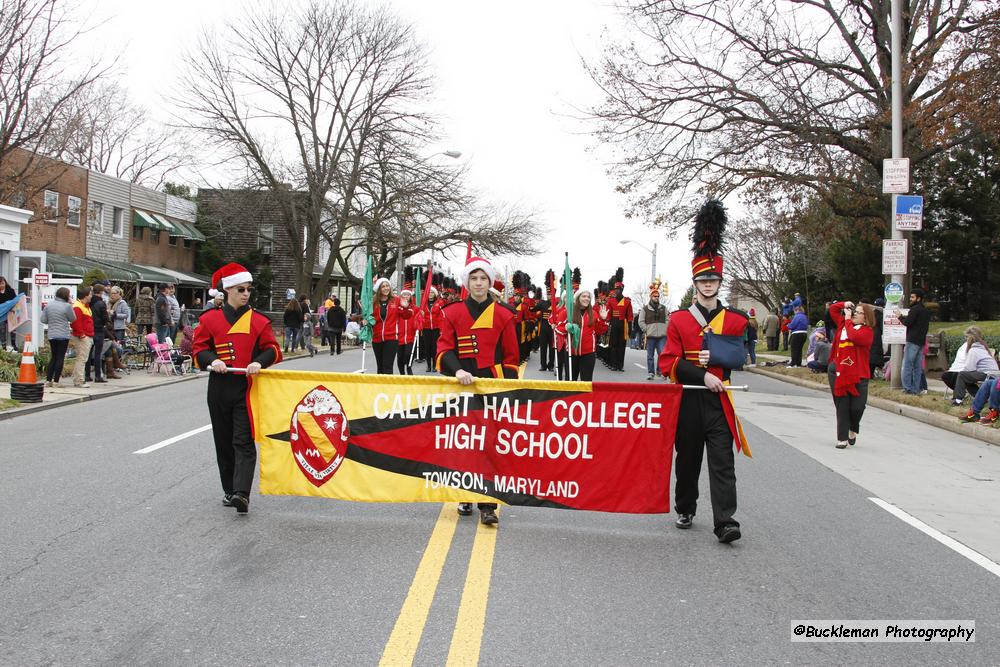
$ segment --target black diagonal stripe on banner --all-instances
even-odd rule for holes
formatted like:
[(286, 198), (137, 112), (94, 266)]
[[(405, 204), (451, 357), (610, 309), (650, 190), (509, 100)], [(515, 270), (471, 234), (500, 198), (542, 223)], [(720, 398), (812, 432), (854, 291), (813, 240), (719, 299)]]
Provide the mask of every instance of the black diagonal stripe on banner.
[[(422, 479), (422, 472), (454, 472), (454, 469), (423, 462), (400, 458), (361, 447), (349, 442), (346, 458), (379, 469)], [(484, 482), (488, 492), (485, 494), (503, 501), (511, 505), (532, 506), (562, 509), (576, 509), (553, 501), (544, 500), (531, 495), (496, 491), (494, 481), (488, 480)], [(268, 438), (279, 441), (290, 442), (290, 431), (267, 436)]]
[[(396, 457), (361, 447), (349, 442), (347, 454), (347, 458), (371, 467), (386, 471), (418, 478), (423, 478), (423, 472), (455, 472), (455, 470), (433, 464)], [(576, 509), (567, 505), (548, 500), (541, 499), (532, 495), (497, 491), (494, 482), (484, 475), (486, 490), (483, 494), (502, 501), (510, 505), (542, 507), (561, 509)]]
[[(427, 417), (421, 418), (417, 409), (415, 408), (410, 411), (414, 418), (387, 417), (382, 419), (375, 417), (362, 418), (355, 420), (349, 420), (349, 429), (351, 434), (364, 435), (371, 435), (439, 420), (440, 418)], [(534, 405), (546, 401), (578, 396), (589, 392), (530, 389), (517, 389), (511, 391), (486, 394), (489, 398), (520, 400), (522, 404), (530, 399)], [(470, 411), (480, 411), (484, 409), (483, 394), (474, 394), (470, 397), (468, 406)]]

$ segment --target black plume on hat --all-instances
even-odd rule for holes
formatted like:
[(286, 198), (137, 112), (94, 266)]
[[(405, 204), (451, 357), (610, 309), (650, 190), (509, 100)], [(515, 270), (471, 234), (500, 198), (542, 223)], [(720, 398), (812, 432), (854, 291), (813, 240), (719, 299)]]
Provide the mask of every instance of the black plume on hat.
[(728, 220), (725, 208), (721, 201), (713, 199), (706, 202), (701, 208), (696, 216), (692, 236), (693, 252), (697, 255), (706, 255), (713, 256), (721, 254), (723, 243), (723, 237)]
[(409, 283), (414, 281), (414, 267), (409, 265), (404, 268), (404, 283)]

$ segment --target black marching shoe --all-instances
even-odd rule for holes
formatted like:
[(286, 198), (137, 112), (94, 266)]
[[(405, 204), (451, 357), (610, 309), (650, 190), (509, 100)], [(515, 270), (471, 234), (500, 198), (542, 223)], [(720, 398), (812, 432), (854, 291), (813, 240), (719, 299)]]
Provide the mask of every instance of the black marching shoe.
[(459, 503), (457, 512), (461, 516), (471, 516), (473, 511), (472, 507), (472, 503)]
[(222, 505), (225, 507), (233, 507), (232, 500), (232, 494), (227, 492), (222, 500)]
[(498, 517), (494, 510), (490, 509), (485, 509), (480, 512), (481, 516), (480, 519), (482, 524), (487, 525), (498, 525)]
[(234, 493), (230, 498), (231, 507), (235, 507), (238, 514), (244, 514), (248, 513), (249, 501), (248, 497), (240, 493)]
[(675, 522), (675, 527), (682, 529), (686, 529), (690, 528), (693, 524), (694, 514), (680, 514)]
[(729, 543), (741, 539), (741, 532), (738, 526), (732, 525), (731, 524), (722, 527), (718, 533), (718, 540), (722, 543)]

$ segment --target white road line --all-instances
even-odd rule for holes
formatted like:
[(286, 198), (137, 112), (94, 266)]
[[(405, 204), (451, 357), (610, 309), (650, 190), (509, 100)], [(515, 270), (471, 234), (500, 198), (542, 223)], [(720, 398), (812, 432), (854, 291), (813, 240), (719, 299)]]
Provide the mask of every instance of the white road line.
[(888, 512), (960, 554), (995, 575), (1000, 577), (1000, 565), (983, 555), (933, 528), (902, 510), (876, 497), (867, 498)]
[(209, 424), (178, 435), (134, 452), (134, 454), (146, 454), (170, 445), (187, 438), (211, 429), (211, 424)]
[(646, 369), (648, 367), (644, 364), (642, 364), (635, 362), (634, 361), (634, 365), (642, 369)]

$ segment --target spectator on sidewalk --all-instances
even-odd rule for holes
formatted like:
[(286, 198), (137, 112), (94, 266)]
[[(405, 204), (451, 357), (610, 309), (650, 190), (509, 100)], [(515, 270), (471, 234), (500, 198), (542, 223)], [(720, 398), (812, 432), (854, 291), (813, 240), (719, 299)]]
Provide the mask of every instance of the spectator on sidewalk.
[(154, 319), (155, 301), (152, 295), (150, 287), (146, 286), (141, 289), (136, 301), (136, 311), (135, 322), (137, 326), (137, 332), (140, 336), (144, 336), (154, 331)]
[[(13, 347), (13, 334), (8, 332), (7, 318), (3, 316), (0, 320), (0, 350), (7, 350), (9, 345)], [(4, 277), (0, 276), (0, 304), (10, 301), (17, 298), (17, 294), (13, 288)]]
[[(947, 371), (942, 374), (942, 380), (950, 390), (954, 391), (958, 373), (964, 370), (966, 357), (968, 347), (964, 341), (956, 351), (954, 359)], [(981, 340), (984, 338), (982, 330), (978, 327), (974, 326), (969, 326), (963, 333), (967, 340), (970, 335)]]
[(851, 302), (838, 302), (830, 306), (829, 313), (837, 327), (834, 344), (832, 371), (832, 392), (836, 410), (837, 432), (837, 449), (844, 449), (849, 445), (853, 446), (860, 431), (860, 422), (866, 406), (870, 373), (868, 362), (873, 334), (874, 308), (867, 304), (856, 305)]
[(969, 391), (977, 391), (981, 382), (987, 377), (987, 372), (998, 370), (997, 362), (990, 352), (980, 334), (972, 333), (966, 335), (966, 357), (963, 370), (959, 372), (955, 382), (955, 388), (953, 394), (953, 405), (960, 405)]
[(326, 312), (325, 318), (329, 332), (330, 342), (330, 355), (341, 354), (342, 336), (347, 327), (347, 315), (344, 309), (340, 305), (340, 298), (334, 297), (332, 302), (333, 304)]
[(48, 337), (51, 354), (50, 360), (47, 370), (45, 387), (59, 386), (64, 365), (64, 361), (72, 333), (71, 325), (77, 317), (73, 308), (68, 302), (70, 297), (70, 291), (68, 287), (61, 287), (56, 291), (55, 299), (46, 306), (41, 312), (40, 321), (48, 326)]
[(169, 284), (165, 294), (169, 309), (170, 322), (169, 327), (169, 336), (172, 342), (176, 342), (181, 322), (181, 310), (180, 305), (176, 297), (176, 284)]
[(131, 318), (131, 310), (127, 302), (123, 299), (122, 291), (119, 286), (112, 286), (109, 291), (110, 302), (109, 305), (109, 313), (113, 324), (114, 340), (121, 342), (124, 341), (126, 333), (126, 327)]
[(92, 296), (90, 304), (92, 323), (92, 347), (90, 357), (86, 364), (85, 373), (85, 382), (90, 382), (92, 373), (94, 383), (106, 383), (108, 379), (104, 378), (104, 343), (107, 336), (107, 328), (110, 322), (107, 306), (103, 299), (104, 285), (96, 282), (92, 287)]
[(798, 367), (802, 366), (802, 358), (803, 348), (805, 344), (809, 326), (808, 320), (801, 306), (795, 308), (795, 314), (792, 318), (788, 326), (789, 332), (789, 343), (791, 354), (790, 367)]
[(764, 335), (766, 339), (766, 346), (768, 351), (777, 351), (778, 347), (778, 339), (780, 331), (780, 319), (776, 313), (770, 312), (764, 321), (763, 325)]
[(665, 348), (668, 317), (665, 305), (659, 302), (659, 287), (654, 284), (654, 288), (651, 290), (649, 300), (643, 307), (638, 316), (639, 327), (645, 335), (646, 343), (648, 380), (653, 380), (658, 372), (657, 366), (659, 358)]
[(807, 367), (815, 373), (827, 372), (832, 348), (831, 343), (827, 340), (826, 335), (824, 330), (818, 330), (814, 339), (813, 349), (807, 358)]
[[(816, 342), (817, 334), (823, 333), (826, 338), (826, 327), (823, 320), (818, 320), (813, 330), (808, 337), (808, 346), (806, 352), (807, 357), (812, 355), (814, 352)], [(829, 340), (828, 336), (826, 340)]]
[(782, 351), (788, 351), (789, 347), (789, 339), (790, 331), (789, 327), (791, 320), (791, 316), (783, 315), (781, 319), (780, 329), (782, 340)]
[(304, 295), (299, 298), (301, 311), (302, 311), (303, 322), (300, 342), (302, 349), (308, 349), (310, 356), (314, 356), (317, 351), (312, 341), (314, 333), (314, 327), (315, 325), (309, 296)]
[[(963, 422), (978, 422), (988, 425), (995, 424), (1000, 416), (1000, 378), (994, 377), (987, 377), (981, 384), (976, 394), (971, 407), (967, 414), (960, 418)], [(988, 403), (990, 409), (985, 416), (980, 417), (980, 413)]]
[(900, 320), (906, 327), (906, 341), (901, 376), (901, 383), (906, 394), (919, 394), (921, 390), (921, 384), (923, 380), (923, 352), (929, 327), (930, 315), (923, 302), (925, 294), (921, 288), (915, 288), (911, 291), (909, 312), (905, 315), (901, 315)]
[(287, 353), (290, 348), (293, 353), (295, 351), (298, 338), (301, 334), (303, 325), (303, 317), (300, 302), (296, 299), (292, 297), (287, 304), (283, 316), (284, 334), (283, 351)]
[(93, 344), (94, 327), (90, 304), (92, 297), (92, 288), (88, 286), (80, 286), (77, 291), (77, 299), (73, 306), (75, 317), (71, 324), (71, 329), (75, 353), (75, 359), (73, 371), (73, 381), (74, 387), (89, 388), (89, 384), (85, 382), (85, 371)]
[(756, 366), (756, 348), (758, 337), (759, 324), (756, 318), (756, 312), (754, 308), (750, 308), (748, 314), (749, 316), (747, 329), (746, 330), (744, 343), (749, 361), (751, 366)]
[(167, 294), (169, 290), (168, 285), (164, 283), (160, 283), (157, 287), (158, 291), (154, 303), (154, 308), (153, 321), (155, 328), (158, 343), (165, 343), (170, 334), (171, 319), (170, 316), (170, 306), (167, 298)]

